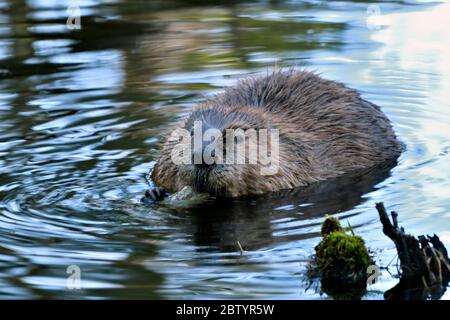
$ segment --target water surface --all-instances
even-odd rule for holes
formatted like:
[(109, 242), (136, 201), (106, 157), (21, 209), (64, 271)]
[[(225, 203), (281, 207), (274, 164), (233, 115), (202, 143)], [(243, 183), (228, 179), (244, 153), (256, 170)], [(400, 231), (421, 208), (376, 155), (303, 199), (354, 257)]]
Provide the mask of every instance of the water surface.
[[(391, 267), (383, 271), (379, 283), (369, 287), (363, 299), (383, 299), (383, 293), (397, 283), (394, 245), (382, 232), (374, 204), (383, 200), (389, 210), (398, 210), (401, 225), (414, 234), (437, 233), (449, 249), (450, 242), (450, 158), (450, 40), (447, 23), (450, 4), (410, 1), (387, 1), (370, 8), (371, 3), (359, 1), (263, 1), (252, 3), (213, 1), (81, 1), (81, 31), (66, 28), (67, 4), (59, 1), (3, 1), (0, 9), (0, 298), (81, 298), (100, 299), (123, 298), (163, 299), (192, 298), (330, 299), (317, 285), (309, 286), (304, 276), (308, 261), (319, 239), (320, 225), (326, 214), (337, 216), (364, 238), (376, 256), (377, 264)], [(207, 203), (189, 208), (149, 207), (138, 202), (147, 187), (145, 176), (157, 158), (163, 132), (189, 112), (195, 103), (246, 76), (265, 72), (276, 65), (304, 67), (360, 90), (365, 98), (379, 105), (392, 121), (396, 131), (407, 148), (395, 168), (375, 171), (358, 180), (344, 178), (303, 190), (297, 190), (253, 199)], [(81, 268), (81, 290), (68, 290), (66, 269), (72, 264)], [(245, 248), (241, 256), (236, 241)]]

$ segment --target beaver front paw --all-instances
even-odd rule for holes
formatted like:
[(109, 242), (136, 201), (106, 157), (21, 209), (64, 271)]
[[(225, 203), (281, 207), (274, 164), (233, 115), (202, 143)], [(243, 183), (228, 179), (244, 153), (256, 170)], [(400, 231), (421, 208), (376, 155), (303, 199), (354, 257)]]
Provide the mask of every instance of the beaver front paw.
[(167, 195), (166, 191), (164, 189), (157, 187), (155, 187), (150, 190), (147, 190), (145, 193), (144, 197), (142, 197), (141, 201), (146, 204), (150, 204), (156, 202), (162, 201)]

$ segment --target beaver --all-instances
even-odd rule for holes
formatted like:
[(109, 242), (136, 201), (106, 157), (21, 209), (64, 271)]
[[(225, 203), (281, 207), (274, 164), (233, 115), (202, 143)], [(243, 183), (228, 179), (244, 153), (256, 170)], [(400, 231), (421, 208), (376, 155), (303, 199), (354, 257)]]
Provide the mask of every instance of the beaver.
[[(220, 145), (217, 138), (218, 151), (222, 146), (225, 155), (233, 149), (225, 149), (229, 130), (267, 129), (277, 133), (277, 140), (266, 139), (269, 147), (275, 145), (274, 141), (278, 141), (276, 153), (277, 170), (270, 174), (263, 174), (261, 169), (268, 163), (257, 162), (231, 163), (220, 162), (206, 163), (206, 161), (174, 164), (173, 157), (175, 145), (179, 142), (179, 138), (171, 136), (166, 139), (162, 147), (160, 157), (153, 169), (151, 177), (158, 188), (148, 194), (154, 198), (161, 198), (162, 190), (175, 193), (188, 185), (198, 192), (206, 192), (215, 197), (237, 197), (260, 194), (309, 185), (316, 182), (338, 177), (346, 173), (373, 167), (388, 161), (396, 160), (402, 151), (402, 145), (397, 138), (389, 120), (377, 105), (363, 99), (358, 92), (339, 82), (324, 79), (315, 73), (302, 70), (291, 69), (287, 70), (275, 70), (262, 76), (256, 76), (245, 79), (196, 105), (190, 114), (174, 131), (184, 130), (194, 137), (195, 124), (201, 122), (201, 133), (212, 128), (224, 134)], [(248, 161), (249, 147), (236, 151)], [(192, 157), (205, 150), (204, 145), (200, 149), (191, 147)], [(245, 145), (248, 137), (246, 135), (243, 140), (235, 139), (236, 146), (240, 143)]]

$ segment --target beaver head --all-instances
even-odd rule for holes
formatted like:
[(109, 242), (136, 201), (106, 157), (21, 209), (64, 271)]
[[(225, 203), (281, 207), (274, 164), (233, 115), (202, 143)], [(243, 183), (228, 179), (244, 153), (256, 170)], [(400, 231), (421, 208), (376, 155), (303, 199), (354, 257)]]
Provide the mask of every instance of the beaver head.
[(190, 186), (199, 192), (206, 192), (216, 196), (233, 197), (251, 194), (261, 194), (277, 189), (294, 187), (289, 181), (289, 177), (280, 165), (280, 160), (287, 157), (295, 158), (290, 147), (286, 149), (279, 145), (280, 138), (287, 142), (288, 133), (280, 132), (279, 127), (280, 123), (275, 114), (267, 112), (260, 108), (240, 106), (232, 108), (206, 103), (196, 108), (190, 115), (167, 139), (161, 151), (161, 156), (152, 173), (152, 178), (155, 183), (169, 191), (173, 192), (181, 190), (184, 186)]

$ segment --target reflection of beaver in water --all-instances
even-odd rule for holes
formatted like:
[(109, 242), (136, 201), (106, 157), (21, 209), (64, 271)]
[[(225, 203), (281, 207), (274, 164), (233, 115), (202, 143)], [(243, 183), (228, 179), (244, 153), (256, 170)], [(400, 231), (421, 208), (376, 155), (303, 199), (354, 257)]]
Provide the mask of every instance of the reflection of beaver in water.
[(302, 186), (338, 176), (359, 169), (368, 168), (398, 157), (402, 148), (394, 133), (389, 121), (378, 106), (362, 99), (356, 91), (336, 82), (323, 79), (313, 73), (291, 70), (289, 71), (278, 71), (266, 76), (241, 81), (234, 87), (227, 88), (225, 92), (214, 96), (196, 107), (187, 119), (179, 128), (194, 132), (194, 121), (202, 121), (202, 129), (215, 128), (225, 133), (225, 129), (279, 129), (279, 154), (278, 171), (270, 176), (261, 174), (261, 164), (204, 164), (175, 164), (171, 158), (174, 145), (177, 141), (167, 139), (161, 151), (161, 156), (152, 173), (152, 179), (159, 186), (171, 192), (176, 192), (189, 185), (196, 190), (218, 196), (231, 197), (263, 193)]

